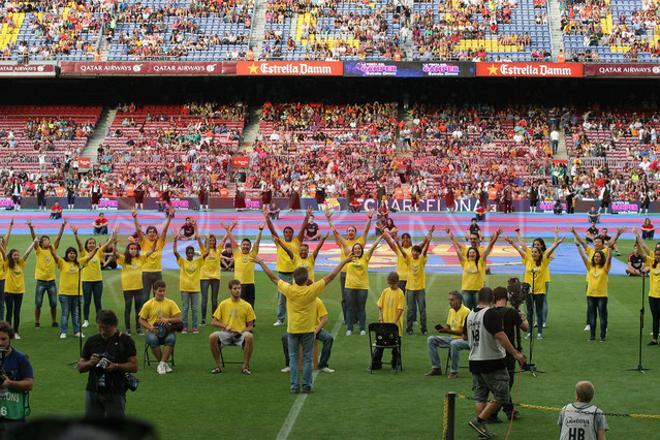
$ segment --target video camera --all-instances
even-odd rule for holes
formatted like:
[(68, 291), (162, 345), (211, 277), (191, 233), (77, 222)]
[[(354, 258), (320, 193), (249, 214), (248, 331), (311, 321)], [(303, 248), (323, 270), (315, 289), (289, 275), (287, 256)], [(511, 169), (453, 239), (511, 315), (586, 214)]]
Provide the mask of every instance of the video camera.
[(531, 286), (527, 283), (521, 283), (518, 278), (512, 278), (508, 280), (507, 289), (511, 306), (517, 310), (519, 310), (520, 306), (527, 301), (528, 297), (530, 293)]

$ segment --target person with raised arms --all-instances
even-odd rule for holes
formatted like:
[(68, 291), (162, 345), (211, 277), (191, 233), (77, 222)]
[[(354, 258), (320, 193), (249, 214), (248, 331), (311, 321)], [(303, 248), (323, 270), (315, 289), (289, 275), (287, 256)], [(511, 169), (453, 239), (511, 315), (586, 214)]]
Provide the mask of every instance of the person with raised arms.
[(12, 218), (9, 225), (8, 229), (6, 233), (3, 237), (0, 237), (0, 250), (1, 248), (0, 257), (0, 320), (3, 320), (5, 316), (5, 285), (6, 277), (5, 256), (6, 249), (8, 245), (14, 223), (14, 219)]
[(278, 237), (275, 238), (275, 242), (279, 244), (293, 262), (294, 269), (298, 267), (305, 267), (308, 271), (309, 279), (315, 282), (315, 262), (318, 255), (329, 234), (326, 233), (320, 240), (311, 254), (309, 252), (309, 245), (305, 243), (300, 244), (297, 253), (292, 249), (283, 240)]
[(14, 334), (14, 339), (22, 339), (19, 335), (20, 317), (21, 308), (25, 291), (25, 281), (24, 268), (28, 257), (30, 253), (35, 247), (39, 245), (39, 239), (36, 237), (26, 250), (22, 257), (17, 249), (12, 249), (5, 255), (4, 247), (0, 247), (0, 251), (4, 265), (4, 270), (6, 274), (5, 289), (6, 321), (13, 325)]
[(596, 319), (600, 314), (600, 342), (605, 342), (607, 333), (608, 319), (608, 312), (607, 308), (608, 296), (608, 277), (611, 266), (612, 251), (606, 253), (601, 250), (595, 250), (590, 258), (588, 257), (576, 239), (576, 246), (584, 264), (587, 270), (587, 290), (586, 294), (587, 298), (590, 336), (590, 341), (595, 341)]
[(264, 227), (263, 223), (259, 225), (259, 231), (253, 246), (251, 242), (248, 238), (244, 238), (241, 242), (240, 247), (233, 234), (233, 229), (236, 225), (235, 221), (231, 226), (221, 225), (227, 232), (227, 236), (231, 244), (234, 258), (234, 279), (240, 280), (241, 286), (241, 298), (247, 301), (254, 309), (255, 299), (255, 290), (254, 263), (251, 258), (258, 255), (260, 243)]
[(215, 234), (209, 234), (206, 238), (204, 244), (199, 239), (200, 253), (207, 253), (207, 257), (204, 260), (200, 274), (201, 308), (201, 325), (206, 325), (206, 315), (208, 303), (208, 294), (210, 288), (211, 294), (211, 314), (217, 309), (221, 275), (221, 265), (223, 248), (227, 239), (227, 235), (225, 235), (219, 245)]
[[(183, 327), (182, 334), (187, 334), (189, 327), (188, 313), (191, 309), (192, 319), (192, 334), (198, 334), (198, 306), (200, 283), (200, 273), (205, 259), (209, 251), (204, 251), (200, 257), (195, 258), (195, 250), (193, 246), (187, 246), (185, 250), (185, 259), (178, 253), (178, 242), (181, 233), (174, 235), (173, 244), (173, 253), (180, 268), (179, 277), (179, 286), (183, 307), (182, 315)], [(201, 249), (201, 240), (196, 232), (195, 237), (199, 243)]]
[(141, 249), (151, 249), (155, 241), (157, 244), (156, 249), (143, 263), (142, 267), (143, 289), (145, 293), (145, 301), (153, 290), (154, 283), (159, 280), (162, 280), (162, 252), (165, 245), (168, 230), (171, 220), (174, 215), (174, 210), (171, 206), (166, 216), (166, 220), (160, 236), (155, 226), (148, 226), (146, 229), (146, 235), (142, 231), (141, 227), (138, 220), (138, 214), (136, 210), (132, 210), (131, 214), (134, 220), (135, 232), (139, 245)]

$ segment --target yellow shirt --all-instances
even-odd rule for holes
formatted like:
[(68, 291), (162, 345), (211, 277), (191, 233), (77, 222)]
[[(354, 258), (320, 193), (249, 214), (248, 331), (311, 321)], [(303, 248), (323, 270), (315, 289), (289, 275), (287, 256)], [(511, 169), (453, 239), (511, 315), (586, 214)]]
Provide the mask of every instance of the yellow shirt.
[(4, 263), (6, 273), (5, 288), (5, 293), (24, 294), (25, 290), (24, 268), (26, 263), (24, 259), (20, 258), (13, 268), (9, 268), (8, 260), (5, 260)]
[[(294, 263), (282, 246), (276, 241), (277, 256), (276, 263), (276, 271), (284, 273), (292, 273), (295, 268)], [(286, 242), (283, 237), (282, 240), (285, 244), (294, 255), (298, 254), (300, 246), (300, 241), (298, 237), (294, 237), (290, 242)]]
[[(366, 243), (364, 237), (359, 237), (358, 239), (352, 240), (345, 239), (345, 240), (350, 253), (354, 244), (358, 243), (362, 245), (364, 247)], [(343, 246), (340, 245), (339, 248), (340, 249), (341, 261), (345, 260), (346, 258), (346, 254), (345, 254)], [(342, 268), (342, 272), (348, 272), (347, 265)]]
[[(217, 279), (218, 281), (221, 277), (220, 264), (222, 250), (224, 250), (220, 248), (210, 249), (208, 254), (202, 266), (200, 274), (200, 279), (203, 280)], [(205, 249), (201, 249), (202, 255), (205, 251)]]
[(85, 258), (78, 258), (79, 265), (61, 258), (58, 261), (58, 266), (60, 270), (59, 289), (59, 295), (74, 296), (82, 295), (82, 292), (79, 293), (79, 273), (80, 267), (86, 263), (87, 259)]
[(656, 298), (660, 298), (660, 263), (654, 268), (653, 266), (656, 259), (652, 256), (648, 256), (645, 261), (650, 270), (649, 275), (650, 284), (649, 293), (649, 297)]
[(135, 257), (131, 259), (131, 264), (126, 264), (126, 260), (124, 254), (119, 254), (117, 258), (118, 263), (121, 267), (121, 284), (123, 292), (141, 290), (143, 289), (142, 274), (142, 266), (144, 262), (144, 257), (142, 256)]
[[(549, 273), (549, 269), (550, 259), (544, 256), (540, 266), (538, 266), (531, 256), (531, 251), (528, 250), (528, 252), (522, 260), (523, 264), (525, 265), (524, 282), (534, 287), (531, 293), (535, 295), (547, 293), (545, 284)], [(535, 269), (537, 275), (533, 275)]]
[(316, 310), (316, 325), (317, 327), (320, 323), (322, 318), (328, 315), (328, 312), (324, 304), (320, 298), (316, 298), (315, 304)]
[[(49, 249), (43, 249), (37, 245), (35, 248), (36, 261), (35, 268), (35, 279), (42, 281), (55, 281), (55, 261)], [(54, 249), (57, 251), (57, 248)]]
[[(462, 334), (465, 321), (470, 312), (470, 309), (464, 305), (461, 305), (461, 308), (457, 311), (452, 308), (448, 310), (447, 324), (452, 331), (458, 331)], [(463, 337), (461, 335), (451, 334), (450, 337), (454, 339), (459, 339)]]
[(6, 274), (5, 259), (0, 252), (0, 281), (5, 280), (6, 278)]
[(196, 258), (191, 261), (186, 258), (179, 257), (176, 263), (180, 266), (179, 281), (179, 290), (182, 292), (200, 292), (200, 274), (201, 268), (204, 262), (204, 259), (200, 257)]
[(306, 268), (308, 272), (308, 276), (310, 280), (315, 281), (315, 261), (312, 255), (308, 255), (308, 257), (303, 259), (298, 255), (296, 255), (293, 262), (294, 268), (301, 267)]
[(236, 248), (233, 252), (234, 260), (234, 278), (238, 280), (243, 284), (254, 284), (254, 273), (255, 263), (249, 260), (250, 256), (256, 256), (257, 254), (252, 250), (247, 254), (243, 254), (240, 248)]
[(407, 257), (411, 255), (412, 246), (408, 248), (403, 248), (404, 253), (402, 254), (398, 249), (396, 253), (397, 255), (397, 263), (396, 270), (399, 276), (400, 281), (408, 281), (408, 275), (409, 269), (407, 261)]
[(406, 287), (407, 290), (412, 290), (417, 291), (426, 289), (425, 282), (425, 267), (428, 260), (428, 256), (424, 256), (420, 255), (417, 259), (413, 258), (411, 254), (407, 259), (408, 261), (409, 272)]
[(367, 290), (369, 289), (368, 266), (368, 261), (366, 251), (361, 257), (354, 260), (343, 266), (347, 268), (345, 288)]
[[(83, 282), (89, 282), (102, 281), (101, 262), (103, 252), (100, 248), (95, 254), (93, 258), (88, 260), (87, 265), (82, 269), (82, 273), (81, 277)], [(80, 256), (84, 258), (88, 256), (88, 252), (84, 250), (80, 251)]]
[(587, 270), (587, 297), (608, 297), (608, 280), (609, 266), (602, 267), (594, 266), (588, 261)]
[(403, 311), (405, 308), (405, 297), (402, 290), (398, 288), (392, 289), (389, 287), (383, 290), (377, 302), (377, 307), (382, 310), (383, 320), (384, 323), (395, 323), (399, 330), (399, 335), (403, 337), (403, 312), (399, 318), (399, 319), (395, 321), (396, 315), (399, 310)]
[(143, 305), (139, 315), (143, 319), (153, 326), (159, 318), (172, 318), (180, 315), (181, 311), (178, 305), (172, 299), (165, 298), (160, 302), (156, 298), (152, 298)]
[[(587, 246), (585, 250), (585, 254), (590, 262), (595, 252), (595, 249), (591, 247)], [(609, 248), (605, 246), (602, 250), (605, 256), (606, 257), (607, 257), (609, 252)], [(587, 283), (589, 280), (588, 273), (586, 277)]]
[(224, 324), (229, 325), (231, 331), (242, 333), (247, 327), (247, 323), (255, 320), (256, 318), (253, 308), (248, 302), (240, 298), (235, 302), (231, 297), (222, 301), (218, 306), (213, 315), (213, 317)]
[(461, 261), (461, 265), (463, 269), (462, 280), (462, 290), (478, 291), (484, 286), (486, 273), (485, 268), (485, 263), (482, 257), (479, 260), (478, 268), (474, 261), (469, 261), (466, 259)]
[[(146, 257), (142, 267), (143, 272), (162, 272), (162, 252), (165, 244), (163, 240), (159, 238), (157, 242), (156, 250), (148, 257)], [(144, 253), (151, 251), (154, 242), (145, 237), (139, 243), (141, 252)]]
[(278, 283), (278, 291), (282, 293), (287, 299), (286, 307), (288, 319), (287, 332), (291, 334), (297, 334), (310, 333), (314, 332), (317, 324), (316, 319), (316, 307), (315, 300), (325, 289), (326, 284), (324, 280), (320, 280), (310, 285), (302, 286), (295, 284), (290, 284), (281, 280)]

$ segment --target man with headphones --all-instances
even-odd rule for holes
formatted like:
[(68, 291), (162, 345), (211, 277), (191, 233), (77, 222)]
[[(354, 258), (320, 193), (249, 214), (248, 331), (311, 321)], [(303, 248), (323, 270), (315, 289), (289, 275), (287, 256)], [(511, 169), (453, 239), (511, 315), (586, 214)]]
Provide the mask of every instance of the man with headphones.
[(11, 325), (5, 321), (0, 321), (0, 438), (4, 438), (11, 425), (24, 422), (30, 412), (28, 394), (33, 388), (33, 369), (26, 355), (14, 349), (11, 345), (11, 341), (14, 337), (14, 331)]

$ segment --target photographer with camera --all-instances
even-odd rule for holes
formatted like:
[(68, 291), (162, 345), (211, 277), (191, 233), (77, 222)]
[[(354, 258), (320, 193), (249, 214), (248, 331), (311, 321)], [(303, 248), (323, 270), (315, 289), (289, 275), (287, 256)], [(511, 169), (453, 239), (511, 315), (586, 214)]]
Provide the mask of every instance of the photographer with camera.
[(101, 310), (96, 319), (99, 333), (90, 337), (84, 345), (82, 354), (77, 367), (80, 373), (89, 372), (86, 390), (85, 413), (86, 417), (105, 418), (122, 418), (125, 414), (126, 392), (127, 388), (134, 390), (136, 379), (127, 374), (137, 372), (138, 368), (135, 344), (131, 337), (118, 331), (118, 318), (112, 310)]
[(25, 421), (30, 412), (28, 394), (33, 389), (33, 370), (27, 356), (11, 347), (11, 341), (14, 337), (14, 330), (8, 322), (0, 320), (0, 439), (5, 438), (10, 425)]

